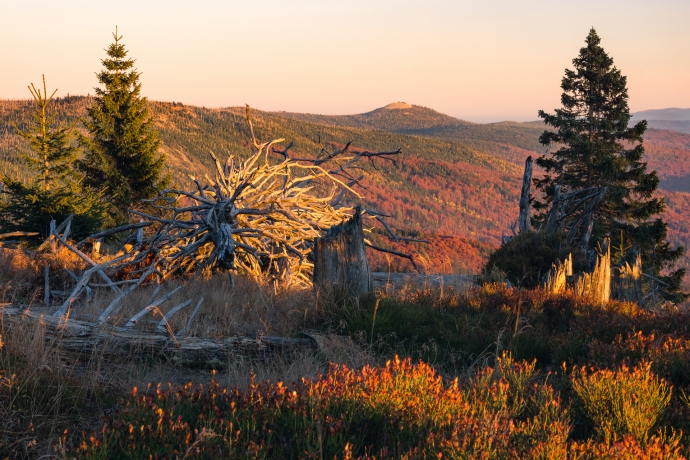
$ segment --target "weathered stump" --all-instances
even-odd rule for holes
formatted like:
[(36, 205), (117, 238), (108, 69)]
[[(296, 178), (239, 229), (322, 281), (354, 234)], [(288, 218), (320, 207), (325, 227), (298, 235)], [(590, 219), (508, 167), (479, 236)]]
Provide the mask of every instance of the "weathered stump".
[(373, 287), (372, 275), (366, 254), (362, 224), (361, 210), (358, 205), (352, 218), (347, 221), (330, 228), (325, 236), (314, 240), (314, 272), (313, 279), (315, 288), (324, 293), (351, 298), (357, 298), (371, 291)]
[(572, 255), (563, 261), (556, 261), (549, 272), (542, 278), (542, 286), (548, 293), (559, 293), (567, 291), (573, 292), (576, 296), (585, 297), (596, 303), (606, 303), (612, 296), (612, 275), (610, 252), (610, 240), (607, 238), (597, 252), (593, 267), (587, 272), (573, 274), (572, 261)]
[(568, 277), (573, 276), (572, 257), (571, 253), (563, 262), (557, 261), (552, 265), (552, 269), (544, 276), (544, 288), (547, 292), (554, 293), (561, 293), (566, 291)]
[(643, 303), (642, 284), (642, 270), (641, 257), (638, 250), (632, 254), (632, 264), (627, 261), (622, 261), (621, 266), (614, 269), (611, 284), (611, 294), (612, 298), (619, 300), (636, 302), (641, 305)]
[(575, 294), (582, 297), (586, 297), (597, 303), (602, 304), (609, 301), (611, 297), (611, 275), (610, 242), (608, 238), (604, 240), (604, 246), (598, 251), (593, 269), (589, 272), (577, 274), (574, 278), (573, 287)]

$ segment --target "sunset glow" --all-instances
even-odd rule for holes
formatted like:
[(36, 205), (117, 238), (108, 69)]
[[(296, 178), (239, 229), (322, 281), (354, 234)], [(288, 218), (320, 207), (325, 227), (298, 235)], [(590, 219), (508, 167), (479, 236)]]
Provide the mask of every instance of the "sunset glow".
[(28, 98), (27, 85), (45, 74), (50, 85), (59, 88), (58, 95), (94, 93), (95, 75), (116, 24), (142, 75), (143, 91), (149, 98), (210, 107), (233, 106), (248, 103), (261, 109), (333, 114), (362, 113), (398, 100), (435, 109), (450, 115), (474, 121), (534, 120), (538, 109), (550, 110), (559, 105), (560, 79), (583, 43), (589, 28), (594, 26), (602, 38), (602, 44), (628, 79), (631, 111), (670, 107), (690, 107), (690, 31), (686, 23), (690, 15), (690, 2), (673, 0), (616, 2), (584, 1), (575, 6), (545, 1), (520, 2), (380, 1), (317, 2), (312, 0), (284, 2), (272, 1), (238, 2), (124, 1), (114, 5), (73, 0), (58, 3), (41, 1), (7, 2), (2, 7), (0, 34), (4, 71), (0, 73), (0, 99)]

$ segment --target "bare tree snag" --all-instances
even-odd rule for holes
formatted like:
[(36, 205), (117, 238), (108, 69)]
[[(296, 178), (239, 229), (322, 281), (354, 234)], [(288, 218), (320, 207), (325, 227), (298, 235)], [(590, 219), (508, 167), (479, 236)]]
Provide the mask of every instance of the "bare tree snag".
[(562, 208), (561, 185), (556, 185), (554, 190), (554, 194), (552, 207), (548, 213), (547, 224), (547, 234), (551, 234), (556, 232), (559, 228), (559, 221), (560, 211)]
[(601, 203), (607, 191), (607, 187), (602, 188), (604, 189), (599, 190), (598, 194), (591, 200), (585, 209), (583, 218), (584, 222), (584, 233), (581, 242), (581, 248), (584, 252), (588, 249), (594, 222), (594, 213)]
[(526, 159), (521, 194), (519, 205), (520, 209), (519, 219), (519, 233), (523, 233), (531, 231), (530, 212), (530, 199), (531, 181), (533, 169), (533, 161), (531, 155)]
[(371, 272), (366, 254), (362, 224), (361, 210), (358, 205), (352, 218), (345, 222), (331, 227), (325, 236), (314, 240), (314, 286), (322, 292), (333, 293), (351, 298), (357, 298), (371, 291), (373, 285)]

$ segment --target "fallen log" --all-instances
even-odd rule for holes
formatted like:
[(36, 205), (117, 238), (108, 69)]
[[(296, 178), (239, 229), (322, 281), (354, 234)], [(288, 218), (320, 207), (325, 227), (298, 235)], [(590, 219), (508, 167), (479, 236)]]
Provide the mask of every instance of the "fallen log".
[(308, 338), (264, 337), (245, 337), (239, 336), (216, 339), (199, 337), (173, 336), (168, 333), (142, 331), (129, 327), (112, 326), (105, 323), (95, 323), (29, 312), (23, 312), (19, 309), (3, 308), (0, 312), (6, 328), (10, 329), (26, 325), (39, 327), (49, 344), (64, 351), (74, 353), (86, 359), (93, 355), (130, 357), (131, 356), (154, 356), (199, 363), (210, 362), (225, 362), (228, 356), (259, 357), (277, 353), (290, 353), (316, 350), (318, 346), (315, 340)]

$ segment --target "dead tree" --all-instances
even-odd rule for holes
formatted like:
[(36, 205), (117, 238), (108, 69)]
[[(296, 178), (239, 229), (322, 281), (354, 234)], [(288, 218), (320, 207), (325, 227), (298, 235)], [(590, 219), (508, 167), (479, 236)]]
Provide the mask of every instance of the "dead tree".
[(345, 222), (332, 227), (328, 231), (324, 237), (314, 239), (314, 286), (322, 292), (326, 292), (344, 296), (358, 298), (372, 290), (372, 275), (366, 254), (363, 230), (361, 208), (357, 207), (352, 218)]
[(184, 331), (177, 332), (164, 330), (147, 331), (134, 329), (131, 325), (123, 326), (104, 326), (97, 323), (46, 316), (31, 312), (23, 312), (18, 309), (0, 309), (0, 317), (8, 329), (24, 323), (41, 324), (47, 341), (62, 350), (88, 359), (95, 353), (106, 356), (159, 356), (176, 357), (195, 362), (203, 362), (213, 358), (223, 363), (230, 352), (233, 356), (260, 357), (273, 353), (302, 352), (318, 349), (318, 344), (313, 338), (291, 338), (266, 336), (260, 337), (227, 337), (219, 339), (187, 336)]
[(572, 191), (566, 191), (558, 184), (554, 190), (554, 195), (550, 209), (546, 215), (546, 229), (548, 233), (564, 230), (568, 233), (568, 243), (574, 243), (580, 234), (581, 249), (586, 250), (588, 246), (593, 226), (595, 212), (599, 209), (608, 190), (608, 187), (593, 187)]
[[(363, 178), (350, 173), (362, 169), (358, 162), (376, 159), (394, 161), (400, 150), (387, 152), (351, 151), (349, 144), (331, 151), (322, 150), (315, 158), (299, 157), (290, 152), (292, 145), (279, 149), (282, 138), (262, 143), (256, 139), (250, 113), (247, 108), (247, 118), (252, 136), (250, 157), (238, 162), (231, 156), (223, 163), (212, 153), (216, 171), (213, 179), (206, 176), (204, 183), (192, 176), (196, 191), (172, 189), (161, 190), (156, 198), (148, 201), (160, 212), (156, 215), (131, 210), (132, 214), (140, 218), (140, 222), (101, 232), (74, 245), (70, 244), (60, 226), (48, 240), (63, 245), (87, 263), (87, 268), (55, 314), (58, 318), (67, 315), (83, 293), (96, 286), (111, 288), (117, 295), (101, 314), (98, 321), (104, 323), (118, 314), (127, 295), (141, 285), (205, 271), (233, 271), (251, 277), (307, 287), (312, 285), (313, 264), (311, 258), (315, 239), (320, 237), (331, 228), (351, 218), (355, 208), (344, 204), (347, 195), (354, 199), (362, 198), (355, 188)], [(92, 260), (78, 248), (86, 244), (125, 231), (136, 231), (121, 251), (99, 263)], [(372, 210), (362, 210), (359, 218), (381, 225), (383, 215)], [(411, 256), (376, 246), (364, 239), (366, 246), (408, 258), (414, 263)], [(385, 224), (385, 229), (395, 236)]]
[(519, 220), (519, 233), (523, 233), (531, 231), (530, 200), (531, 183), (533, 167), (533, 161), (531, 155), (526, 159), (521, 192), (521, 196), (519, 204), (520, 212), (518, 222)]

